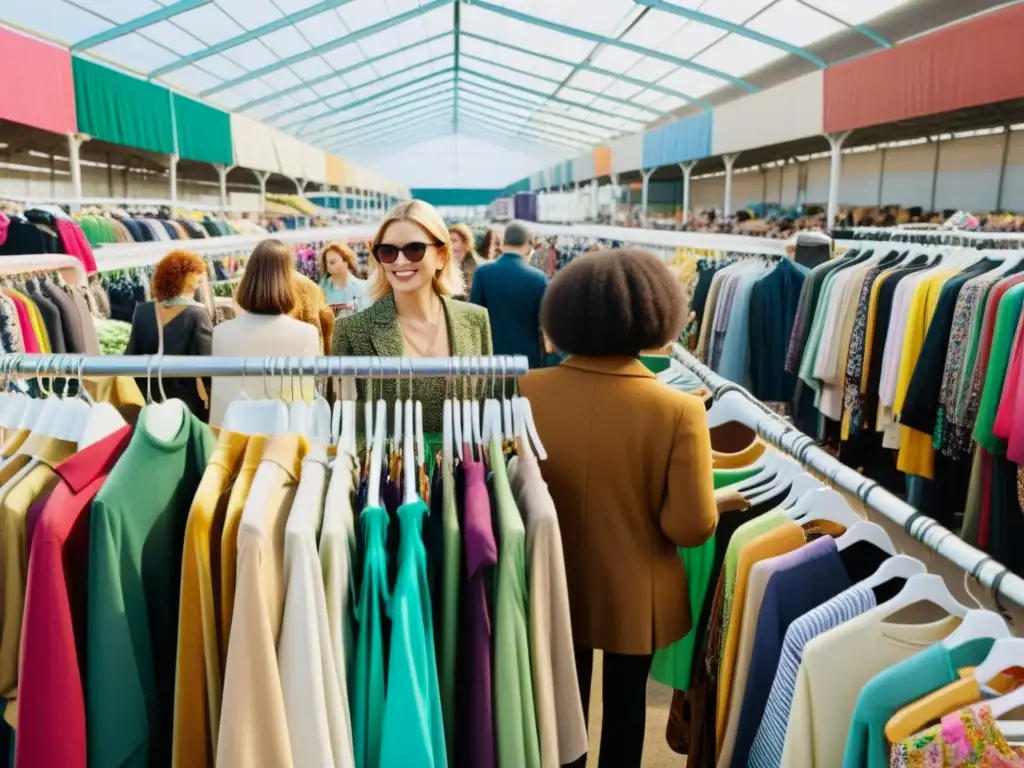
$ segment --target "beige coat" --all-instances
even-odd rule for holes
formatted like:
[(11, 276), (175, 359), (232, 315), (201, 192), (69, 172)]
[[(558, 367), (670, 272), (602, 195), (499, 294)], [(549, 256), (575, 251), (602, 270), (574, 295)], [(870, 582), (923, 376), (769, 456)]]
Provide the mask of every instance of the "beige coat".
[[(244, 313), (234, 319), (218, 324), (213, 330), (212, 355), (233, 357), (310, 356), (321, 354), (321, 340), (316, 327), (284, 315), (275, 316)], [(283, 397), (288, 402), (301, 393), (306, 400), (311, 400), (313, 392), (312, 378), (293, 379), (277, 374), (265, 377), (259, 374), (242, 377), (213, 377), (211, 398), (210, 425), (219, 427), (222, 423), (228, 406), (232, 401), (241, 397), (243, 392), (251, 399)]]

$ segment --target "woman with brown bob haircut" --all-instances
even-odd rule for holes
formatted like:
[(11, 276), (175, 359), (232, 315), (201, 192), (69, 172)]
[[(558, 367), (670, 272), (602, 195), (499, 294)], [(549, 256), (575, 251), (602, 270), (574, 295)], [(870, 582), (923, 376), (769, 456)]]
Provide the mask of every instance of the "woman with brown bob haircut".
[[(257, 244), (246, 264), (244, 275), (235, 295), (235, 302), (241, 311), (238, 317), (218, 325), (213, 331), (213, 355), (233, 357), (312, 356), (320, 354), (321, 347), (319, 327), (288, 316), (296, 306), (294, 255), (292, 247), (276, 239), (268, 239)], [(290, 401), (294, 395), (310, 401), (314, 392), (312, 379), (303, 379), (301, 386), (282, 386), (281, 375), (270, 376), (218, 377), (213, 384), (210, 424), (220, 427), (229, 403), (245, 394), (251, 399), (278, 398)]]
[(637, 358), (642, 351), (663, 347), (677, 337), (687, 313), (681, 290), (662, 260), (642, 249), (602, 250), (576, 258), (552, 280), (540, 309), (543, 329), (557, 350), (570, 355), (557, 367), (532, 371), (522, 379), (521, 390), (529, 400), (549, 458), (539, 466), (555, 503), (563, 542), (577, 671), (582, 701), (590, 701), (593, 650), (603, 650), (604, 710), (600, 752), (600, 767), (635, 768), (641, 766), (646, 714), (646, 685), (654, 651), (671, 645), (691, 630), (687, 576), (676, 547), (699, 547), (714, 533), (717, 523), (710, 438), (703, 401), (661, 383)]
[[(197, 254), (175, 249), (156, 263), (151, 282), (151, 289), (154, 301), (140, 304), (135, 308), (130, 335), (124, 355), (210, 355), (213, 329), (211, 317), (206, 307), (195, 300), (195, 293), (208, 270), (206, 261)], [(168, 397), (182, 400), (196, 417), (206, 422), (209, 415), (209, 380), (166, 377), (163, 381), (163, 390)], [(156, 402), (162, 401), (160, 387), (149, 386), (149, 393)], [(140, 378), (138, 382), (143, 392), (147, 392), (146, 379)]]

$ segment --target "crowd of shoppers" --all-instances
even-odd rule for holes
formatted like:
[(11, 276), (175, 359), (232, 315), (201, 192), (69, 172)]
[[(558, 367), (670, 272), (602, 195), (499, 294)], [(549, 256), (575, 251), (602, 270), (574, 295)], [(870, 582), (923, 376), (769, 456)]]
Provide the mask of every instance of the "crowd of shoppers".
[[(638, 250), (597, 251), (576, 259), (551, 280), (529, 263), (534, 237), (528, 225), (517, 221), (488, 234), (492, 244), (479, 251), (467, 226), (448, 227), (433, 206), (414, 200), (394, 207), (373, 236), (367, 280), (358, 277), (355, 256), (345, 244), (329, 243), (319, 256), (323, 279), (320, 286), (297, 274), (293, 247), (276, 240), (261, 241), (250, 256), (234, 299), (239, 315), (212, 328), (206, 311), (191, 298), (207, 270), (203, 259), (176, 251), (158, 263), (153, 282), (154, 302), (137, 308), (128, 354), (171, 353), (238, 357), (311, 356), (323, 352), (324, 312), (334, 321), (329, 350), (336, 356), (466, 357), (496, 354), (527, 356), (532, 370), (520, 380), (548, 454), (540, 466), (556, 506), (563, 547), (578, 679), (585, 706), (590, 702), (594, 651), (603, 651), (603, 717), (600, 768), (639, 768), (642, 762), (646, 712), (646, 685), (653, 653), (683, 638), (693, 623), (687, 607), (687, 577), (676, 548), (699, 546), (714, 533), (718, 514), (712, 485), (710, 436), (701, 400), (664, 384), (638, 359), (643, 351), (663, 347), (676, 338), (686, 318), (686, 302), (677, 281), (658, 257)], [(277, 375), (215, 378), (207, 405), (203, 382), (182, 380), (171, 392), (202, 418), (220, 427), (230, 403), (240, 398), (312, 399), (313, 382)], [(422, 403), (425, 432), (440, 433), (447, 384), (443, 377), (415, 381), (415, 398)], [(374, 399), (383, 398), (392, 407), (399, 393), (396, 380), (375, 381)], [(544, 368), (546, 338), (566, 357), (560, 365)], [(366, 383), (356, 385), (360, 400), (369, 397)]]

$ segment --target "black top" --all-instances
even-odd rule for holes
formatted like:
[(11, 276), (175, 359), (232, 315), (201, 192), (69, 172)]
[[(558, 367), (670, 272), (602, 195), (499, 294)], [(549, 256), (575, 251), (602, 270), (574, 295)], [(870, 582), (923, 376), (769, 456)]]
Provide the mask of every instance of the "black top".
[(26, 286), (27, 295), (35, 304), (42, 318), (50, 344), (51, 352), (56, 353), (65, 353), (69, 351), (65, 342), (64, 329), (60, 312), (56, 304), (44, 295), (40, 287), (31, 280)]
[(61, 288), (48, 280), (40, 279), (39, 285), (42, 292), (56, 307), (59, 312), (66, 351), (73, 354), (84, 354), (88, 352), (86, 341), (85, 329), (77, 307), (73, 298)]
[[(204, 306), (189, 306), (164, 325), (164, 355), (188, 355), (209, 356), (212, 351), (212, 321)], [(159, 338), (155, 306), (153, 302), (138, 304), (133, 317), (130, 337), (124, 355), (156, 355), (159, 351)], [(200, 394), (196, 378), (163, 377), (163, 388), (168, 398), (180, 398), (199, 419), (208, 420), (209, 411)], [(162, 402), (158, 381), (151, 381), (149, 391), (153, 401)], [(137, 380), (144, 396), (148, 390), (145, 377)], [(209, 394), (211, 384), (209, 379), (204, 379), (205, 390)], [(151, 378), (156, 379), (156, 365)]]
[(934, 434), (945, 361), (959, 292), (966, 282), (998, 266), (998, 261), (983, 259), (966, 270), (950, 278), (941, 288), (935, 311), (929, 323), (923, 344), (910, 380), (900, 421), (904, 425), (930, 436)]

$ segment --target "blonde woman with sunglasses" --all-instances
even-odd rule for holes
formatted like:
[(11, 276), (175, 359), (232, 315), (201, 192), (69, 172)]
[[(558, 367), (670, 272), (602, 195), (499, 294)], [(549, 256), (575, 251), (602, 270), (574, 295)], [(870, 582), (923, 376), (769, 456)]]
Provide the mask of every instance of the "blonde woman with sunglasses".
[[(357, 314), (339, 319), (334, 330), (332, 349), (335, 356), (458, 357), (491, 355), (493, 349), (489, 319), (486, 309), (451, 298), (463, 293), (463, 276), (453, 257), (451, 237), (443, 219), (431, 205), (417, 199), (397, 205), (387, 214), (372, 241), (367, 290), (372, 305)], [(416, 380), (415, 395), (423, 404), (424, 431), (440, 433), (445, 382), (442, 377)], [(383, 397), (391, 404), (397, 396), (394, 380), (383, 382)], [(359, 384), (359, 399), (365, 398), (365, 381)], [(375, 399), (382, 386), (375, 381)]]

